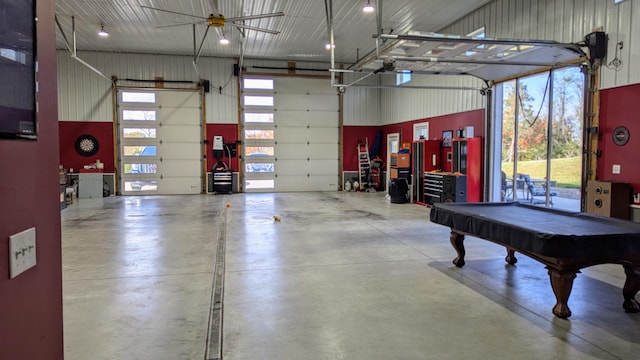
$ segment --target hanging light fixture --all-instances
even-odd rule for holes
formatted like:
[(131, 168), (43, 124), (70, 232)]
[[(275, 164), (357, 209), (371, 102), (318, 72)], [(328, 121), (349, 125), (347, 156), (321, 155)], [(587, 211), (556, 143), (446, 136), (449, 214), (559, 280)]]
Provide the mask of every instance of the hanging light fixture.
[(98, 30), (97, 34), (102, 37), (106, 37), (110, 35), (109, 34), (104, 28), (104, 25), (105, 24), (101, 23), (99, 31)]
[(331, 50), (333, 47), (335, 50), (335, 44), (327, 43), (326, 42), (325, 47), (327, 50)]
[(219, 43), (223, 45), (225, 45), (229, 44), (229, 41), (223, 33), (219, 40)]
[(375, 10), (375, 8), (373, 4), (371, 4), (370, 0), (367, 0), (367, 2), (363, 7), (363, 12), (368, 13), (374, 12)]

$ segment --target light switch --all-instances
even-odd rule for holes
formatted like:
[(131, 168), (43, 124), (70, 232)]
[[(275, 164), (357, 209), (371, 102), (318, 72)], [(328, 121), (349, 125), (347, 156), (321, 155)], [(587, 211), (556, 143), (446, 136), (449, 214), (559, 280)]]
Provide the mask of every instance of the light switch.
[(36, 231), (35, 227), (33, 227), (13, 235), (9, 237), (9, 249), (10, 271), (10, 278), (14, 278), (23, 272), (36, 265)]
[(612, 173), (615, 174), (620, 174), (621, 170), (621, 166), (617, 164), (614, 164), (612, 168)]

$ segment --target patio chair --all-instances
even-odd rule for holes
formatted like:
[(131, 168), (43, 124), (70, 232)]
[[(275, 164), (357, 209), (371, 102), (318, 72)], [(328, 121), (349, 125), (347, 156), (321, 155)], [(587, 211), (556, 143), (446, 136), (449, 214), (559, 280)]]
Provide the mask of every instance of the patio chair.
[(513, 189), (513, 182), (511, 182), (507, 181), (507, 177), (505, 172), (501, 170), (501, 199), (504, 203), (504, 201), (510, 201), (508, 200), (512, 197)]
[[(529, 175), (523, 175), (523, 178), (528, 190), (529, 194), (531, 197), (531, 204), (538, 203), (544, 203), (544, 201), (534, 201), (535, 197), (546, 197), (546, 183), (537, 183), (532, 181)], [(550, 190), (549, 193), (551, 199), (550, 204), (553, 205), (553, 201), (552, 197), (558, 195), (558, 192), (555, 190)]]

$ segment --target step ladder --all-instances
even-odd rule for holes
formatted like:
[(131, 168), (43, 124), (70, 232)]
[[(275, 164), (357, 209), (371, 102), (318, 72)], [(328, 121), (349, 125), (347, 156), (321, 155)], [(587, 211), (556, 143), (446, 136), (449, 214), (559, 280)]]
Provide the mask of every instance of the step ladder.
[(358, 153), (359, 179), (359, 185), (360, 189), (356, 189), (356, 191), (361, 189), (364, 190), (368, 188), (369, 182), (369, 176), (371, 168), (371, 163), (369, 154), (368, 143), (368, 138), (365, 138), (364, 142), (360, 139), (358, 139), (357, 151)]

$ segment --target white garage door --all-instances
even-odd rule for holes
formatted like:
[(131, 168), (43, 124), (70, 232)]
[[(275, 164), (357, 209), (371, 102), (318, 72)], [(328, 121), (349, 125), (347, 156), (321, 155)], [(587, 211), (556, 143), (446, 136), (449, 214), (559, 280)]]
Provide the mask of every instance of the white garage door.
[(118, 90), (120, 157), (121, 193), (126, 195), (143, 194), (197, 194), (201, 192), (202, 185), (202, 148), (201, 143), (202, 133), (201, 122), (200, 93), (195, 91), (159, 90)]
[(327, 80), (286, 77), (278, 77), (271, 79), (261, 79), (247, 78), (243, 79), (243, 114), (245, 191), (273, 191), (277, 192), (298, 191), (329, 191), (338, 189), (339, 127), (339, 103), (337, 94)]

